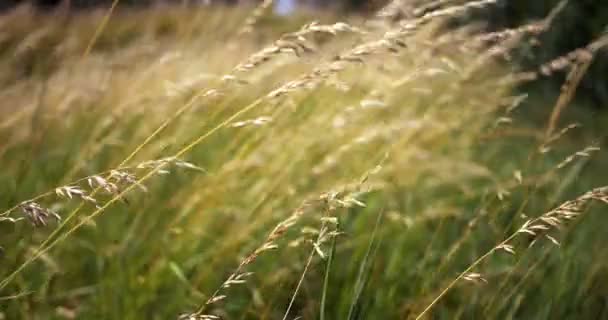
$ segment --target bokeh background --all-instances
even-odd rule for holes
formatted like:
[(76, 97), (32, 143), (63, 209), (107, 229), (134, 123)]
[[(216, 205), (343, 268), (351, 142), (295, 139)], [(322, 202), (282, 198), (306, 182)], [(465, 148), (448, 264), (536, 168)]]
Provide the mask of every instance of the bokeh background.
[[(543, 49), (537, 52), (524, 52), (520, 58), (532, 64), (573, 50), (583, 46), (595, 37), (606, 31), (606, 23), (608, 19), (608, 6), (601, 1), (591, 0), (569, 1), (566, 12), (548, 33), (542, 35)], [(540, 0), (536, 1), (518, 0), (506, 0), (493, 7), (478, 14), (474, 17), (468, 17), (485, 23), (489, 29), (497, 29), (516, 26), (532, 19), (538, 19), (546, 15), (550, 10), (556, 6), (559, 0)], [(280, 0), (273, 3), (275, 14), (286, 15), (292, 14), (298, 10), (311, 10), (328, 11), (344, 13), (351, 12), (367, 15), (373, 14), (377, 9), (387, 4), (388, 0)], [(608, 86), (602, 76), (608, 72), (608, 67), (603, 59), (594, 63), (591, 69), (583, 81), (581, 90), (585, 92), (584, 98), (588, 103), (597, 107), (604, 105), (608, 102)], [(55, 10), (59, 7), (68, 7), (74, 9), (92, 8), (111, 5), (112, 0), (4, 0), (0, 5), (0, 9), (6, 9), (29, 2), (43, 10)], [(195, 6), (215, 4), (252, 6), (260, 2), (252, 0), (120, 0), (120, 6), (154, 6), (171, 4), (176, 5)], [(403, 15), (407, 15), (407, 11), (414, 6), (415, 1), (403, 1), (401, 10)], [(562, 82), (563, 78), (549, 85), (554, 89)], [(532, 51), (533, 47), (526, 49)]]

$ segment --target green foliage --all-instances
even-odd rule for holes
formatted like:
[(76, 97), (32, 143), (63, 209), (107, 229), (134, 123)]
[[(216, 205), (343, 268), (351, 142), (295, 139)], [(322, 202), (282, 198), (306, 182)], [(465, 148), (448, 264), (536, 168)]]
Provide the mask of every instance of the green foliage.
[[(2, 37), (2, 104), (0, 116), (0, 319), (173, 319), (204, 307), (204, 312), (230, 319), (270, 319), (299, 316), (305, 319), (414, 319), (438, 296), (442, 297), (426, 315), (429, 319), (536, 319), (605, 318), (607, 233), (601, 228), (606, 207), (597, 200), (577, 219), (550, 234), (560, 242), (559, 248), (548, 237), (527, 248), (533, 239), (524, 233), (513, 238), (514, 255), (500, 251), (479, 263), (473, 271), (482, 277), (448, 286), (464, 270), (531, 219), (608, 182), (604, 167), (608, 154), (586, 146), (605, 146), (607, 115), (573, 108), (564, 111), (557, 128), (582, 123), (547, 145), (544, 130), (552, 101), (533, 91), (524, 103), (509, 81), (513, 67), (495, 59), (483, 59), (484, 47), (467, 46), (478, 35), (465, 30), (445, 30), (432, 23), (394, 39), (379, 31), (360, 32), (356, 18), (346, 24), (304, 26), (277, 18), (261, 18), (252, 34), (236, 36), (248, 12), (220, 8), (200, 10), (169, 8), (164, 12), (149, 10), (115, 15), (88, 57), (82, 55), (102, 16), (95, 12), (75, 14), (67, 23), (51, 18), (32, 19), (31, 12), (14, 12), (0, 20), (13, 30)], [(46, 222), (45, 228), (28, 224), (28, 211)], [(287, 91), (276, 100), (267, 97), (279, 88)], [(281, 48), (264, 52), (263, 60), (255, 55), (261, 48)], [(62, 221), (53, 221), (51, 212), (61, 215)], [(245, 71), (233, 71), (245, 61)]]

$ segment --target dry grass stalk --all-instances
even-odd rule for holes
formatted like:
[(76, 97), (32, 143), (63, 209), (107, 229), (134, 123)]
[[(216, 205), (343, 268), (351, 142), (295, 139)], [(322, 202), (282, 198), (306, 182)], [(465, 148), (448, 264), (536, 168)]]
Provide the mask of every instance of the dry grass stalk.
[(474, 38), (476, 42), (487, 43), (495, 43), (504, 41), (508, 39), (520, 38), (525, 35), (532, 35), (536, 36), (550, 29), (553, 22), (559, 13), (561, 13), (567, 4), (567, 0), (562, 0), (558, 5), (554, 7), (548, 15), (543, 20), (524, 25), (518, 27), (489, 33), (478, 36)]
[(480, 9), (492, 4), (496, 3), (496, 0), (481, 0), (466, 3), (462, 5), (450, 7), (443, 9), (429, 12), (416, 19), (400, 21), (399, 27), (391, 29), (384, 33), (381, 39), (361, 44), (335, 58), (333, 61), (315, 69), (311, 74), (304, 76), (297, 80), (288, 83), (283, 87), (272, 92), (267, 96), (274, 98), (282, 95), (288, 92), (303, 88), (315, 88), (318, 84), (327, 79), (331, 76), (345, 69), (347, 65), (355, 63), (364, 63), (366, 57), (383, 51), (393, 52), (397, 52), (401, 49), (407, 47), (407, 42), (403, 39), (413, 34), (423, 26), (438, 18), (444, 18), (461, 14), (467, 12), (472, 9)]
[(472, 39), (473, 44), (477, 46), (487, 44), (493, 44), (501, 42), (506, 40), (512, 38), (520, 37), (526, 35), (538, 35), (547, 30), (549, 26), (544, 20), (539, 22), (535, 22), (514, 28), (510, 28), (498, 31), (492, 32), (487, 33), (476, 36)]
[[(351, 194), (342, 194), (338, 192), (328, 192), (316, 198), (305, 201), (287, 218), (278, 223), (268, 235), (263, 243), (251, 253), (242, 260), (237, 267), (219, 287), (205, 302), (196, 312), (192, 313), (182, 314), (177, 318), (181, 320), (193, 320), (214, 319), (215, 315), (205, 313), (210, 307), (226, 299), (227, 295), (223, 292), (232, 286), (246, 283), (246, 279), (254, 273), (243, 271), (246, 267), (256, 261), (258, 257), (266, 252), (279, 248), (278, 242), (302, 217), (302, 216), (320, 206), (325, 208), (324, 212), (332, 212), (340, 208), (364, 205)], [(323, 257), (320, 246), (336, 234), (327, 227), (329, 222), (333, 222), (338, 220), (329, 219), (327, 214), (321, 219), (323, 224), (317, 240), (313, 242), (313, 250)]]
[[(390, 30), (384, 34), (382, 39), (362, 44), (350, 50), (339, 56), (333, 61), (315, 69), (312, 73), (303, 76), (296, 80), (288, 82), (277, 89), (267, 94), (266, 98), (276, 98), (290, 92), (302, 89), (309, 89), (313, 88), (334, 74), (344, 69), (346, 64), (363, 62), (365, 57), (384, 49), (394, 51), (407, 45), (400, 38), (411, 34), (421, 26), (435, 18), (456, 15), (473, 8), (481, 8), (496, 2), (496, 0), (480, 0), (440, 10), (430, 12), (415, 20), (405, 23), (396, 30)], [(312, 23), (305, 26), (295, 33), (286, 35), (285, 38), (298, 40), (290, 46), (292, 51), (302, 50), (305, 46), (301, 38), (305, 35), (312, 33), (325, 33), (334, 34), (347, 31), (361, 33), (361, 30), (344, 23), (338, 23), (328, 26)], [(195, 103), (200, 97), (216, 96), (222, 93), (216, 89), (203, 90), (191, 98), (189, 102), (177, 110), (175, 114), (164, 122), (150, 135), (126, 158), (120, 163), (119, 168), (124, 168), (127, 162), (173, 121), (179, 117)], [(242, 71), (249, 70), (265, 61), (274, 54), (288, 47), (276, 44), (253, 55), (246, 62), (235, 67), (235, 71)], [(177, 154), (181, 154), (195, 146), (212, 133), (231, 122), (239, 115), (258, 105), (262, 100), (258, 100), (244, 108), (202, 137), (196, 140)], [(19, 207), (16, 206), (0, 214), (0, 218), (6, 216)], [(48, 192), (24, 202), (34, 201), (53, 193)], [(84, 181), (94, 176), (93, 175), (79, 180)], [(228, 78), (232, 79), (235, 76), (227, 75)]]
[[(119, 197), (123, 202), (127, 202), (122, 192), (131, 186), (136, 186), (142, 191), (147, 192), (147, 188), (137, 180), (139, 173), (135, 170), (152, 169), (162, 166), (170, 165), (179, 168), (183, 168), (204, 171), (203, 169), (198, 167), (191, 163), (175, 158), (164, 158), (158, 160), (146, 161), (132, 167), (127, 167), (119, 169), (114, 169), (104, 173), (87, 176), (67, 185), (60, 186), (51, 191), (29, 200), (24, 201), (0, 214), (0, 221), (8, 221), (14, 223), (23, 219), (19, 218), (13, 218), (9, 216), (19, 208), (25, 217), (36, 227), (42, 227), (47, 226), (47, 220), (52, 217), (61, 222), (61, 216), (52, 210), (41, 205), (38, 201), (53, 195), (58, 199), (71, 200), (76, 198), (81, 199), (83, 203), (88, 203), (93, 204), (96, 208), (100, 209), (99, 199), (95, 198), (98, 191), (103, 191), (109, 195), (115, 197)], [(170, 171), (164, 170), (157, 170), (157, 174), (166, 174)], [(63, 223), (67, 223), (73, 215), (72, 213)], [(64, 225), (62, 224), (58, 229)]]
[[(549, 77), (574, 65), (579, 64), (579, 68), (588, 69), (583, 65), (590, 62), (584, 62), (589, 58), (593, 59), (596, 52), (605, 48), (608, 44), (608, 36), (602, 36), (585, 47), (574, 50), (567, 53), (542, 64), (533, 71), (528, 71), (512, 74), (504, 78), (502, 84), (506, 85), (510, 84), (511, 85), (524, 83), (536, 80), (542, 77)], [(572, 71), (572, 80), (576, 80), (575, 71)], [(578, 76), (584, 76), (584, 73), (583, 73)], [(564, 101), (566, 101), (564, 96)]]
[(531, 236), (532, 240), (528, 247), (534, 245), (538, 239), (544, 238), (556, 245), (560, 244), (549, 232), (558, 230), (568, 222), (580, 217), (584, 213), (588, 206), (593, 201), (597, 201), (608, 204), (608, 187), (602, 187), (591, 190), (584, 194), (573, 200), (566, 201), (556, 208), (536, 218), (528, 220), (516, 231), (500, 243), (491, 249), (471, 264), (441, 291), (441, 292), (422, 312), (417, 315), (416, 320), (422, 319), (432, 308), (442, 298), (462, 279), (472, 281), (480, 280), (484, 283), (482, 274), (471, 272), (475, 268), (492, 255), (497, 252), (505, 252), (512, 255), (517, 253), (515, 244), (513, 242), (519, 235), (524, 234)]
[(497, 57), (502, 57), (506, 60), (510, 60), (510, 52), (519, 45), (524, 37), (531, 35), (536, 36), (550, 29), (552, 23), (557, 15), (565, 8), (567, 1), (563, 0), (541, 21), (521, 26), (517, 28), (504, 30), (481, 35), (474, 38), (473, 45), (482, 45), (488, 43), (494, 43), (488, 49), (486, 53), (482, 54), (475, 59), (464, 78), (469, 80), (475, 72), (490, 60)]
[(573, 98), (580, 82), (590, 66), (593, 59), (593, 52), (581, 51), (577, 58), (577, 63), (574, 64), (561, 88), (561, 93), (556, 103), (550, 116), (545, 135), (545, 140), (549, 140), (558, 124), (559, 119), (561, 114)]
[[(314, 22), (304, 26), (296, 32), (283, 35), (275, 44), (260, 51), (247, 58), (245, 62), (241, 63), (234, 68), (234, 72), (240, 72), (249, 71), (272, 58), (276, 54), (283, 51), (298, 52), (302, 50), (309, 50), (311, 47), (306, 42), (304, 36), (315, 33), (323, 33), (335, 35), (339, 32), (353, 32), (362, 33), (363, 31), (344, 23), (336, 23), (332, 25), (320, 25)], [(127, 156), (119, 165), (117, 169), (113, 169), (105, 173), (100, 173), (79, 179), (68, 185), (75, 185), (81, 182), (94, 180), (97, 181), (104, 175), (119, 175), (124, 173), (131, 168), (136, 168), (141, 169), (160, 164), (166, 163), (169, 158), (144, 162), (128, 168), (126, 164), (158, 135), (163, 130), (192, 106), (201, 98), (208, 97), (216, 97), (222, 94), (221, 89), (206, 89), (201, 91), (193, 97), (172, 116), (165, 121)], [(53, 191), (47, 192), (28, 200), (24, 201), (17, 205), (1, 213), (0, 216), (4, 221), (19, 221), (8, 217), (12, 212), (18, 209), (20, 205), (39, 200), (57, 193), (54, 191), (67, 186), (56, 187)], [(173, 162), (176, 166), (196, 168), (195, 165), (174, 158), (169, 162)], [(223, 77), (225, 83), (230, 82), (239, 82), (237, 78), (231, 74), (228, 74)], [(111, 185), (97, 185), (97, 188), (90, 193), (94, 196), (101, 189), (113, 188)], [(259, 119), (251, 122), (257, 124), (261, 121), (267, 122)], [(233, 126), (239, 126), (245, 123), (234, 123)], [(157, 173), (164, 174), (165, 170), (161, 170)], [(87, 196), (87, 200), (94, 200), (93, 198)], [(138, 187), (143, 187), (140, 183)]]
[(557, 169), (561, 169), (565, 167), (571, 163), (578, 158), (586, 158), (591, 156), (591, 153), (596, 152), (600, 150), (600, 148), (594, 145), (590, 146), (586, 146), (583, 150), (578, 151), (573, 154), (568, 156), (555, 167)]
[[(294, 304), (295, 300), (304, 281), (306, 275), (312, 263), (315, 254), (319, 255), (320, 259), (326, 260), (326, 254), (322, 251), (322, 246), (339, 235), (338, 226), (338, 219), (331, 214), (337, 209), (328, 203), (324, 216), (321, 219), (321, 227), (317, 235), (316, 240), (310, 240), (312, 247), (301, 275), (283, 317), (283, 320), (287, 319)], [(363, 204), (358, 204), (363, 206)]]
[(201, 306), (196, 312), (192, 313), (182, 314), (177, 318), (181, 320), (195, 320), (216, 319), (217, 316), (205, 313), (208, 308), (226, 299), (227, 296), (222, 292), (234, 285), (244, 284), (247, 278), (254, 273), (243, 271), (247, 266), (256, 261), (259, 256), (268, 251), (274, 250), (279, 247), (277, 242), (289, 229), (295, 225), (302, 215), (315, 206), (323, 201), (324, 195), (316, 199), (305, 201), (286, 219), (277, 224), (274, 228), (268, 235), (263, 243), (257, 248), (243, 259), (241, 261), (235, 270)]
[(43, 227), (47, 225), (47, 221), (49, 218), (53, 218), (60, 222), (61, 218), (58, 214), (51, 210), (42, 207), (38, 204), (34, 202), (29, 202), (21, 205), (21, 209), (25, 215), (32, 224), (33, 226), (38, 227)]
[[(166, 120), (151, 134), (140, 144), (136, 147), (134, 151), (122, 161), (119, 167), (126, 165), (129, 161), (175, 120), (191, 108), (202, 98), (223, 96), (225, 93), (225, 84), (235, 83), (240, 84), (247, 84), (247, 82), (234, 75), (239, 72), (249, 71), (268, 61), (274, 56), (281, 52), (288, 51), (297, 53), (304, 48), (310, 48), (306, 43), (306, 35), (317, 33), (323, 33), (335, 35), (338, 32), (362, 32), (361, 30), (344, 23), (336, 23), (332, 25), (320, 25), (314, 22), (303, 26), (298, 32), (285, 34), (276, 42), (272, 45), (261, 50), (251, 55), (243, 62), (234, 67), (232, 71), (222, 77), (222, 85), (216, 88), (206, 89), (201, 90), (192, 97), (170, 117)], [(258, 100), (230, 117), (228, 122), (219, 126), (212, 130), (213, 132), (227, 124), (262, 101)], [(199, 140), (187, 148), (190, 148), (200, 142)]]
[[(583, 64), (589, 59), (593, 59), (597, 51), (604, 49), (608, 44), (608, 36), (602, 36), (589, 44), (585, 47), (574, 50), (540, 65), (535, 71), (523, 72), (510, 76), (508, 80), (509, 82), (518, 83), (536, 80), (537, 79), (542, 76), (547, 77), (564, 70), (576, 64)], [(573, 80), (576, 78), (574, 74), (572, 74)]]
[[(241, 84), (247, 84), (247, 82), (233, 75), (238, 72), (250, 71), (254, 68), (267, 61), (277, 54), (283, 51), (292, 51), (297, 53), (305, 47), (310, 48), (305, 45), (306, 40), (303, 36), (314, 33), (326, 33), (334, 35), (338, 32), (360, 32), (362, 31), (345, 23), (336, 23), (332, 25), (320, 25), (313, 22), (302, 27), (299, 31), (282, 36), (281, 39), (289, 39), (292, 41), (283, 40), (282, 42), (276, 43), (248, 57), (244, 62), (237, 65), (232, 72), (227, 74), (222, 77), (222, 87), (201, 90), (192, 97), (170, 117), (166, 120), (122, 161), (119, 167), (123, 167), (138, 153), (174, 121), (191, 108), (202, 98), (211, 97), (217, 97), (224, 94), (224, 84), (234, 83)], [(213, 132), (234, 120), (237, 116), (251, 108), (258, 103), (254, 103), (238, 112), (229, 119), (230, 121), (212, 130)], [(188, 147), (192, 148), (196, 143)]]
[[(322, 245), (338, 235), (337, 229), (338, 219), (331, 214), (340, 208), (365, 207), (365, 204), (357, 199), (362, 194), (370, 190), (363, 190), (363, 186), (369, 180), (370, 176), (378, 173), (387, 157), (386, 154), (379, 165), (368, 171), (356, 182), (342, 186), (340, 191), (332, 191), (324, 193), (317, 197), (306, 200), (287, 218), (279, 222), (267, 236), (262, 244), (242, 260), (237, 267), (219, 287), (196, 312), (183, 314), (178, 317), (179, 320), (197, 320), (216, 319), (217, 315), (207, 314), (206, 310), (215, 304), (225, 300), (227, 296), (224, 291), (233, 285), (246, 284), (246, 279), (254, 273), (243, 271), (249, 265), (256, 261), (258, 257), (266, 252), (279, 248), (278, 241), (301, 220), (304, 215), (318, 209), (322, 211), (321, 227), (317, 234), (316, 240), (310, 242), (312, 246), (312, 251), (305, 268), (307, 270), (315, 253), (324, 259), (325, 255), (321, 249)], [(292, 300), (285, 315), (287, 315), (292, 304)], [(299, 283), (303, 282), (303, 276)], [(302, 242), (298, 240), (294, 242)]]
[[(81, 220), (72, 227), (58, 237), (54, 238), (59, 232), (76, 214), (83, 206), (83, 202), (79, 207), (72, 211), (59, 227), (55, 229), (37, 249), (33, 251), (32, 255), (15, 270), (0, 282), (0, 290), (4, 289), (23, 269), (36, 260), (44, 256), (52, 248), (60, 242), (63, 241), (77, 230), (100, 214), (106, 209), (117, 201), (124, 200), (125, 195), (137, 187), (142, 188), (144, 182), (156, 175), (164, 173), (167, 166), (173, 163), (173, 161), (179, 158), (178, 155), (162, 159), (156, 161), (157, 165), (151, 168), (137, 180), (129, 173), (122, 172), (117, 175), (118, 179), (124, 179), (130, 183), (102, 205), (98, 205), (96, 210), (88, 216)], [(91, 193), (91, 197), (97, 191), (102, 189), (102, 187), (98, 187)], [(114, 174), (116, 175), (116, 170), (112, 170)]]
[(115, 9), (119, 5), (120, 0), (113, 0), (110, 7), (104, 16), (102, 21), (96, 29), (94, 34), (91, 38), (84, 51), (82, 56), (83, 58), (87, 57), (96, 43), (99, 37), (104, 30), (108, 23)]
[(576, 123), (567, 126), (563, 128), (558, 132), (545, 139), (545, 140), (538, 149), (539, 154), (540, 153), (546, 153), (550, 151), (551, 149), (551, 145), (555, 142), (559, 140), (564, 136), (570, 131), (572, 130), (580, 127), (580, 125)]
[(305, 38), (314, 34), (325, 34), (334, 35), (347, 32), (363, 34), (365, 32), (344, 22), (340, 22), (329, 25), (321, 25), (316, 22), (312, 22), (301, 27), (298, 31), (282, 35), (279, 39), (275, 41), (273, 45), (266, 47), (259, 51), (249, 56), (246, 60), (235, 67), (232, 73), (233, 75), (238, 72), (242, 72), (249, 71), (268, 61), (274, 56), (283, 52), (294, 53), (297, 57), (307, 52), (314, 52), (316, 48)]

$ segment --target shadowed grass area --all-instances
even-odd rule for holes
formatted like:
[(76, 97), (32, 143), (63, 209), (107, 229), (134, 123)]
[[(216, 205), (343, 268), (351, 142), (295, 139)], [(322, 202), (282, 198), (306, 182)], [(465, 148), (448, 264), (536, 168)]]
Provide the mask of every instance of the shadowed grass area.
[[(532, 92), (525, 98), (518, 85), (523, 81), (556, 72), (575, 72), (599, 49), (591, 45), (561, 64), (525, 71), (503, 57), (549, 26), (539, 21), (539, 27), (488, 34), (474, 26), (448, 30), (445, 20), (493, 4), (490, 0), (437, 9), (399, 24), (348, 16), (343, 23), (328, 14), (312, 24), (306, 15), (288, 21), (262, 14), (253, 21), (248, 10), (214, 7), (188, 8), (168, 7), (116, 13), (86, 57), (82, 55), (104, 13), (83, 11), (72, 15), (40, 15), (23, 8), (1, 17), (0, 52), (0, 247), (0, 319), (146, 319), (285, 319), (599, 319), (608, 316), (604, 220), (607, 178), (603, 168), (608, 155), (599, 149), (606, 144), (605, 115), (580, 106), (565, 108), (559, 118), (549, 121), (556, 98)], [(576, 90), (576, 82), (569, 82), (562, 91)], [(245, 24), (254, 27), (250, 33), (240, 33)], [(556, 129), (547, 134), (551, 121)]]

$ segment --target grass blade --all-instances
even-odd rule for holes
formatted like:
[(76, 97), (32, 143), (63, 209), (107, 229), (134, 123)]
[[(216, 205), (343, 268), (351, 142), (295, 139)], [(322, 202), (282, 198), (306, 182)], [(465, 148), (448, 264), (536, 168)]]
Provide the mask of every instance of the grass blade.
[(329, 278), (336, 246), (336, 237), (334, 236), (332, 240), (331, 248), (328, 257), (326, 265), (324, 279), (322, 295), (321, 300), (320, 310), (320, 314), (319, 319), (321, 320), (325, 320), (327, 293), (329, 285)]
[(359, 303), (360, 298), (366, 283), (367, 283), (368, 274), (371, 268), (370, 260), (373, 260), (377, 253), (378, 245), (376, 245), (376, 238), (381, 220), (383, 215), (383, 209), (378, 216), (372, 234), (366, 253), (361, 263), (355, 286), (355, 289), (352, 301), (349, 310), (347, 318), (349, 320), (354, 319), (356, 308)]

